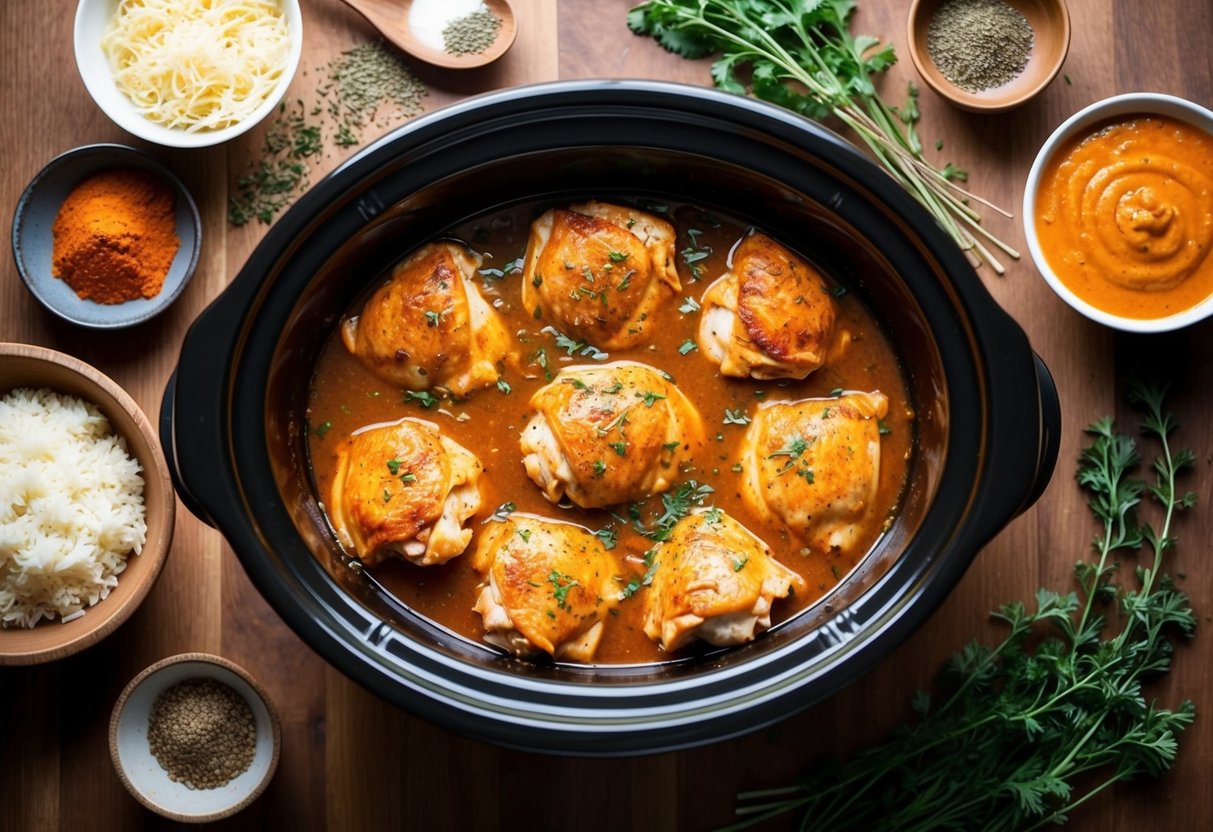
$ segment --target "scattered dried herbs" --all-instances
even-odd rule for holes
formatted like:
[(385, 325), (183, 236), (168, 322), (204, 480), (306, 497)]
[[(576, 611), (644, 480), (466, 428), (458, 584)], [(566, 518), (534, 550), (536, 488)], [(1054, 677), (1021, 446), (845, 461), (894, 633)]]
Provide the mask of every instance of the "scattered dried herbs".
[(387, 128), (420, 113), (427, 90), (392, 49), (380, 43), (368, 43), (343, 53), (322, 68), (326, 80), (316, 91), (309, 105), (301, 99), (282, 103), (266, 129), (260, 158), (251, 164), (250, 172), (237, 180), (235, 194), (229, 198), (229, 222), (239, 227), (254, 219), (268, 224), (308, 186), (312, 169), (310, 161), (332, 147), (344, 148), (362, 143), (362, 133), (371, 126)]

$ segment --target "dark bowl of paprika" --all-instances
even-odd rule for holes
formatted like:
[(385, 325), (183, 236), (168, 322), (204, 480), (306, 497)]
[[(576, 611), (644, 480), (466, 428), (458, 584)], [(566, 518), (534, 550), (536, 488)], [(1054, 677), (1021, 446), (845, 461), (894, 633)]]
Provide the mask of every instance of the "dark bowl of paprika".
[(33, 296), (52, 313), (75, 324), (96, 329), (118, 329), (142, 323), (163, 311), (180, 295), (195, 271), (201, 246), (201, 222), (195, 202), (183, 183), (164, 164), (142, 150), (118, 144), (93, 144), (72, 149), (52, 159), (29, 183), (15, 208), (12, 231), (13, 254), (20, 275)]

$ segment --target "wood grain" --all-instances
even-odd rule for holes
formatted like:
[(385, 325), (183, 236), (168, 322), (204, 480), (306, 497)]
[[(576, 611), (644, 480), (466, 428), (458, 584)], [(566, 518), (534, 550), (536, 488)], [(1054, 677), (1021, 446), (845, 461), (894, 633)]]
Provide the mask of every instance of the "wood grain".
[[(219, 829), (704, 829), (730, 821), (735, 790), (787, 783), (812, 757), (850, 752), (906, 718), (914, 690), (928, 686), (939, 663), (968, 639), (997, 637), (987, 611), (1008, 600), (1029, 597), (1038, 585), (1067, 588), (1073, 563), (1085, 554), (1094, 528), (1072, 475), (1085, 424), (1106, 413), (1133, 424), (1121, 398), (1122, 379), (1135, 371), (1173, 380), (1181, 442), (1195, 449), (1199, 463), (1187, 484), (1213, 501), (1213, 370), (1206, 358), (1213, 322), (1161, 337), (1116, 335), (1078, 316), (1051, 293), (1022, 259), (1001, 278), (974, 274), (1023, 327), (1057, 379), (1065, 421), (1057, 474), (1039, 503), (988, 544), (938, 613), (879, 667), (850, 688), (768, 730), (696, 750), (625, 760), (569, 760), (502, 750), (447, 733), (376, 698), (326, 665), (283, 624), (255, 591), (223, 538), (181, 509), (172, 553), (157, 586), (133, 618), (99, 645), (53, 665), (0, 670), (0, 795), (0, 830), (134, 830), (166, 827), (125, 792), (110, 765), (105, 743), (108, 714), (125, 682), (158, 659), (188, 650), (218, 653), (251, 670), (274, 699), (283, 722), (283, 752), (276, 778), (262, 798)], [(921, 133), (930, 157), (967, 168), (972, 190), (1018, 214), (1026, 171), (1046, 135), (1072, 111), (1112, 93), (1149, 88), (1213, 105), (1213, 67), (1206, 44), (1213, 21), (1209, 0), (1140, 4), (1086, 0), (1070, 3), (1074, 34), (1063, 74), (1040, 97), (1014, 112), (985, 116), (962, 113), (923, 89)], [(203, 215), (205, 247), (197, 276), (171, 311), (143, 326), (117, 335), (81, 331), (46, 314), (23, 288), (10, 258), (0, 258), (0, 339), (44, 345), (83, 357), (122, 384), (153, 419), (188, 323), (228, 284), (266, 229), (257, 223), (234, 230), (226, 224), (226, 194), (260, 152), (260, 130), (222, 147), (193, 152), (153, 149), (192, 189)], [(71, 17), (62, 4), (13, 0), (0, 5), (0, 98), (8, 105), (0, 136), (7, 158), (0, 170), (0, 222), (6, 223), (25, 184), (50, 157), (73, 146), (100, 141), (130, 141), (97, 110), (84, 90), (71, 57)], [(430, 87), (427, 110), (487, 90), (560, 78), (637, 77), (709, 84), (706, 62), (686, 62), (627, 32), (623, 22), (629, 0), (514, 0), (519, 36), (507, 56), (490, 67), (454, 74), (418, 64), (415, 71)], [(1190, 697), (1201, 713), (1184, 737), (1178, 765), (1158, 783), (1119, 786), (1078, 812), (1070, 828), (1089, 830), (1213, 828), (1213, 794), (1206, 784), (1213, 746), (1213, 636), (1203, 632), (1177, 651), (1175, 671), (1152, 690), (1168, 706)], [(367, 23), (338, 0), (304, 0), (305, 54), (291, 96), (305, 96), (322, 80), (320, 69), (339, 52), (375, 37)], [(1204, 624), (1213, 619), (1213, 570), (1207, 562), (1213, 512), (1204, 504), (1180, 522), (1174, 565)], [(907, 0), (861, 0), (854, 27), (891, 40), (904, 55)], [(1018, 222), (987, 214), (990, 228), (1021, 250), (1025, 242)], [(896, 99), (914, 76), (907, 60), (880, 83)], [(325, 172), (349, 154), (334, 152), (320, 161)]]

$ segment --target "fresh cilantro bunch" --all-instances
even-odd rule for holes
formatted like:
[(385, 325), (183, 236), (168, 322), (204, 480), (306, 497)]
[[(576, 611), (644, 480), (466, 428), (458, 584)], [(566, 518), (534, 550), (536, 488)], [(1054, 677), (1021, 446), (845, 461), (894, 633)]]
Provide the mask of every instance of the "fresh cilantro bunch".
[[(1163, 558), (1175, 545), (1172, 529), (1175, 514), (1195, 504), (1195, 493), (1178, 491), (1177, 478), (1194, 460), (1189, 450), (1173, 450), (1169, 440), (1177, 422), (1163, 410), (1164, 390), (1134, 384), (1129, 395), (1144, 410), (1141, 431), (1160, 443), (1149, 484), (1133, 476), (1141, 461), (1134, 438), (1114, 433), (1112, 419), (1104, 418), (1086, 428), (1095, 439), (1080, 456), (1077, 478), (1102, 529), (1094, 541), (1095, 559), (1075, 565), (1077, 592), (1037, 591), (1031, 610), (1020, 601), (1005, 605), (993, 614), (1008, 630), (996, 647), (973, 642), (954, 655), (944, 668), (941, 703), (920, 692), (912, 704), (921, 717), (879, 745), (861, 752), (841, 766), (830, 760), (811, 768), (798, 786), (740, 794), (738, 829), (790, 810), (802, 812), (802, 828), (830, 830), (1021, 830), (1042, 828), (1066, 821), (1068, 814), (1114, 783), (1166, 772), (1176, 758), (1179, 734), (1194, 721), (1195, 707), (1187, 700), (1171, 711), (1147, 696), (1142, 686), (1170, 670), (1173, 636), (1191, 637), (1196, 622), (1187, 598), (1162, 570)], [(1132, 586), (1116, 583), (1117, 555), (1128, 557), (1140, 549), (1144, 554)], [(1137, 518), (1137, 508), (1146, 493), (1162, 506), (1159, 529)]]
[(710, 71), (717, 86), (736, 93), (749, 93), (818, 120), (833, 115), (854, 132), (890, 174), (923, 204), (975, 264), (988, 263), (1000, 274), (1005, 270), (990, 246), (996, 247), (1015, 259), (1020, 254), (980, 225), (981, 215), (968, 204), (972, 200), (1009, 215), (956, 185), (966, 174), (949, 165), (939, 170), (924, 159), (920, 140), (914, 126), (919, 117), (916, 88), (911, 84), (906, 103), (899, 109), (884, 103), (871, 80), (896, 62), (893, 47), (867, 35), (852, 35), (848, 23), (856, 7), (854, 0), (650, 0), (630, 10), (627, 23), (634, 33), (653, 36), (664, 48), (691, 60), (719, 54)]

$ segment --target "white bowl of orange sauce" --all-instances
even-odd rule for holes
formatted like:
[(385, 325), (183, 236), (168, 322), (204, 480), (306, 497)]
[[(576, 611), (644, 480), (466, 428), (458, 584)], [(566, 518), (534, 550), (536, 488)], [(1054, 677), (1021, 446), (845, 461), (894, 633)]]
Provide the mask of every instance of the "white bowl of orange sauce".
[(1086, 317), (1116, 329), (1138, 332), (1160, 332), (1182, 328), (1213, 314), (1213, 118), (1213, 111), (1181, 98), (1157, 93), (1130, 93), (1103, 99), (1074, 114), (1057, 128), (1040, 149), (1028, 175), (1022, 213), (1029, 250), (1040, 275), (1062, 299)]

